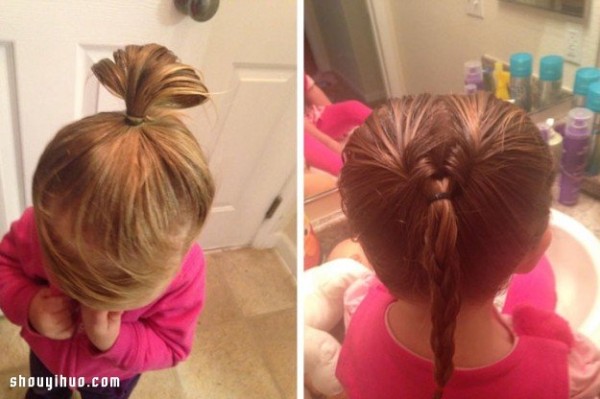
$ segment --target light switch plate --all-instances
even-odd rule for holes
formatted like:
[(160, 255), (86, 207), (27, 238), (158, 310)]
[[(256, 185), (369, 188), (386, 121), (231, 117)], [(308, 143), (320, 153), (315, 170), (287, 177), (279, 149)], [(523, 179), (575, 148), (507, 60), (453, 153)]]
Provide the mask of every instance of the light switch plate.
[(580, 27), (575, 27), (571, 26), (566, 29), (566, 38), (565, 57), (564, 55), (565, 60), (573, 63), (579, 65), (581, 64), (581, 58), (582, 36), (582, 31)]
[(466, 13), (471, 16), (483, 19), (483, 0), (466, 0)]

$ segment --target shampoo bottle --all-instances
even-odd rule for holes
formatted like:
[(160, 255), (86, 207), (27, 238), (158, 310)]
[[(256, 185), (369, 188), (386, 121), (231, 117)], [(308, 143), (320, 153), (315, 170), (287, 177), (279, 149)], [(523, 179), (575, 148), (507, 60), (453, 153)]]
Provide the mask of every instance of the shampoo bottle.
[(586, 164), (588, 153), (593, 117), (593, 112), (585, 108), (574, 108), (569, 113), (563, 141), (563, 153), (561, 159), (561, 170), (560, 181), (559, 202), (565, 205), (575, 205), (577, 202), (582, 181), (584, 177)]
[(585, 67), (583, 68), (579, 68), (576, 73), (573, 91), (573, 107), (584, 107), (586, 103), (586, 99), (588, 88), (590, 84), (600, 80), (600, 70), (592, 67)]
[(528, 112), (531, 110), (531, 100), (532, 96), (531, 91), (531, 79), (533, 56), (528, 53), (517, 53), (510, 56), (510, 95), (515, 100), (515, 104)]
[(600, 82), (596, 82), (589, 85), (586, 102), (586, 107), (594, 112), (594, 118), (592, 134), (590, 146), (590, 151), (588, 160), (587, 173), (589, 175), (598, 175), (600, 172)]
[(540, 59), (540, 80), (539, 78), (540, 100), (539, 107), (544, 108), (554, 104), (560, 97), (562, 83), (563, 67), (563, 57), (556, 55), (548, 55)]

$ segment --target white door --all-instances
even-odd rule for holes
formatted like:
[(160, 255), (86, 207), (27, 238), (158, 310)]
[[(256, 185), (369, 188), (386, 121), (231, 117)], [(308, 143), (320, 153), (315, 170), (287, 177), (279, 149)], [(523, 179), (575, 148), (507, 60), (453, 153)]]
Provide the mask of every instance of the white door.
[[(6, 231), (8, 225), (31, 201), (30, 184), (37, 161), (46, 144), (60, 127), (85, 115), (99, 111), (124, 109), (123, 103), (98, 86), (89, 69), (94, 62), (111, 55), (114, 50), (128, 44), (159, 43), (171, 49), (183, 62), (196, 66), (203, 74), (208, 88), (214, 93), (212, 102), (189, 112), (188, 124), (206, 150), (217, 184), (217, 197), (201, 239), (205, 248), (248, 245), (265, 224), (264, 215), (275, 197), (282, 196), (288, 205), (295, 193), (288, 181), (295, 178), (296, 76), (296, 6), (294, 0), (225, 0), (212, 20), (201, 23), (177, 12), (173, 0), (143, 0), (133, 1), (111, 0), (1, 0), (0, 5), (0, 170), (0, 234)], [(281, 208), (274, 217), (281, 219)]]

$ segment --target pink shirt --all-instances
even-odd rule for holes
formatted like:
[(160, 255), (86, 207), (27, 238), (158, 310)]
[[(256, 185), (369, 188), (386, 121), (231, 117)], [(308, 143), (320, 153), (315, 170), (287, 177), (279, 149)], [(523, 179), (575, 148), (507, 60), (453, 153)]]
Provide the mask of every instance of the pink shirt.
[(43, 259), (35, 225), (33, 208), (28, 208), (20, 219), (12, 224), (10, 232), (6, 234), (0, 243), (0, 307), (10, 321), (22, 327), (21, 334), (46, 367), (55, 374), (67, 377), (85, 377), (87, 382), (93, 377), (118, 377), (125, 379), (144, 371), (171, 367), (187, 357), (190, 353), (199, 315), (204, 303), (205, 281), (205, 268), (203, 252), (197, 244), (193, 245), (184, 258), (181, 269), (162, 296), (147, 306), (123, 313), (120, 333), (114, 345), (107, 352), (100, 352), (90, 343), (80, 323), (71, 339), (54, 340), (41, 335), (31, 329), (28, 322), (28, 311), (31, 300), (41, 287), (48, 284), (48, 278), (42, 265)]
[[(600, 392), (600, 357), (596, 348), (589, 341), (578, 335), (573, 336), (567, 324), (559, 316), (527, 307), (527, 312), (516, 314), (514, 319), (507, 318), (508, 326), (516, 336), (514, 348), (505, 358), (489, 366), (471, 369), (457, 368), (444, 391), (444, 399), (495, 398), (562, 398), (592, 398)], [(411, 352), (394, 339), (386, 324), (386, 313), (389, 306), (395, 300), (378, 280), (372, 287), (352, 318), (339, 358), (336, 373), (350, 399), (365, 399), (432, 398), (435, 387), (432, 362)]]

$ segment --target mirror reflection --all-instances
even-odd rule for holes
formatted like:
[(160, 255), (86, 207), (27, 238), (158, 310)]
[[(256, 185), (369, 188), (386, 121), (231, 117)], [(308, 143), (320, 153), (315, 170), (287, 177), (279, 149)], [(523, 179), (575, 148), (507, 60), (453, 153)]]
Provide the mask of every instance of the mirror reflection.
[[(483, 1), (482, 17), (468, 14), (463, 2), (444, 2), (429, 0), (422, 2), (383, 2), (368, 0), (348, 2), (306, 0), (305, 5), (305, 71), (332, 103), (354, 100), (372, 108), (378, 105), (387, 97), (426, 92), (433, 93), (463, 93), (466, 89), (465, 65), (471, 61), (481, 62), (485, 90), (496, 91), (497, 71), (495, 63), (500, 62), (502, 71), (510, 72), (511, 56), (522, 53), (528, 54), (531, 79), (531, 106), (524, 106), (533, 112), (548, 110), (558, 104), (571, 103), (568, 97), (574, 86), (576, 71), (583, 67), (592, 67), (598, 64), (598, 31), (592, 27), (600, 26), (600, 3), (590, 3), (587, 17), (583, 19), (504, 1)], [(314, 165), (309, 144), (305, 150), (305, 200), (311, 201), (314, 196), (335, 188), (336, 173)], [(541, 73), (542, 60), (549, 56), (561, 57), (562, 70), (558, 86), (552, 74), (550, 84), (555, 86), (554, 95), (543, 97), (541, 77), (550, 75)], [(328, 149), (335, 154), (344, 143), (334, 135)], [(306, 128), (304, 134), (308, 141), (319, 140)], [(568, 48), (567, 34), (571, 35), (577, 48)]]

